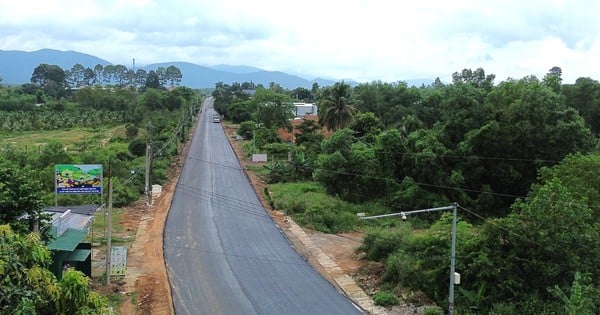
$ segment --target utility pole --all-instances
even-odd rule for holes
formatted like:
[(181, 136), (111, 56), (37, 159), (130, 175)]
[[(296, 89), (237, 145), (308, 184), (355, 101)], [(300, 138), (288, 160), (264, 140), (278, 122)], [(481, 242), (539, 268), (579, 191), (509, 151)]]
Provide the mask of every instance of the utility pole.
[(152, 203), (152, 196), (151, 179), (150, 175), (151, 171), (152, 148), (151, 142), (150, 142), (147, 143), (146, 154), (146, 161), (145, 182), (145, 191), (147, 195), (147, 202), (150, 206)]
[(111, 249), (112, 227), (112, 192), (111, 167), (110, 159), (109, 158), (108, 179), (108, 217), (106, 229), (107, 229), (107, 243), (106, 266), (106, 285), (110, 285), (110, 280), (111, 272), (110, 274), (111, 258)]
[(448, 313), (450, 315), (454, 315), (454, 299), (455, 273), (456, 242), (457, 210), (458, 203), (454, 202), (449, 206), (417, 210), (397, 213), (385, 214), (383, 215), (367, 216), (363, 213), (357, 213), (357, 216), (362, 220), (375, 219), (396, 216), (401, 216), (402, 220), (407, 220), (407, 215), (415, 214), (419, 213), (439, 211), (452, 210), (453, 214), (452, 230), (451, 235), (451, 246), (450, 269), (449, 292), (448, 302), (449, 300)]

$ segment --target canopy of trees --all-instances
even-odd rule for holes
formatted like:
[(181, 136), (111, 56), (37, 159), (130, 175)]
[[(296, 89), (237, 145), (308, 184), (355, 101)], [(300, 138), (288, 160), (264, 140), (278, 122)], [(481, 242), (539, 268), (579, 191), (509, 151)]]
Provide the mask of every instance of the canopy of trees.
[[(269, 182), (306, 180), (306, 165), (312, 172), (312, 179), (320, 183), (330, 195), (359, 204), (380, 214), (382, 205), (390, 212), (409, 211), (458, 202), (461, 207), (458, 239), (457, 270), (462, 273), (463, 284), (457, 288), (457, 307), (464, 314), (477, 310), (494, 314), (550, 314), (558, 309), (579, 310), (580, 314), (600, 313), (600, 276), (596, 269), (600, 238), (597, 174), (600, 85), (590, 78), (580, 78), (573, 84), (562, 84), (560, 67), (552, 67), (542, 80), (532, 76), (495, 83), (495, 76), (480, 69), (455, 72), (449, 85), (437, 80), (429, 86), (409, 87), (403, 82), (389, 83), (375, 82), (359, 84), (353, 87), (341, 82), (331, 87), (313, 89), (312, 94), (319, 107), (320, 125), (331, 131), (329, 135), (304, 123), (302, 132), (295, 137), (296, 146), (288, 147), (293, 158), (285, 162), (278, 161), (269, 166)], [(363, 250), (377, 252), (371, 258), (386, 263), (385, 281), (424, 291), (442, 306), (447, 306), (450, 220), (447, 216), (424, 215), (433, 224), (423, 233), (397, 232), (369, 232)], [(231, 117), (251, 117), (256, 124), (257, 107), (250, 94), (245, 94), (238, 83), (230, 86), (219, 83), (213, 93), (218, 109)], [(309, 98), (304, 89), (279, 92)], [(317, 209), (309, 209), (310, 216), (319, 216)], [(368, 242), (371, 237), (379, 241)]]

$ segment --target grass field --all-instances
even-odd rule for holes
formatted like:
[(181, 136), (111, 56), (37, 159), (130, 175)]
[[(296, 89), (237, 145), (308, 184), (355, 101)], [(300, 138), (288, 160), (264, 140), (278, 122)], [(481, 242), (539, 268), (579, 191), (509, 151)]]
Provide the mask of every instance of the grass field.
[(24, 132), (4, 133), (0, 134), (0, 149), (7, 147), (25, 151), (40, 150), (46, 144), (50, 142), (55, 141), (65, 144), (66, 150), (79, 150), (82, 146), (89, 147), (97, 146), (100, 147), (107, 143), (110, 138), (117, 136), (125, 136), (125, 130), (123, 126), (118, 126), (111, 128), (75, 128), (64, 130), (46, 130), (38, 132), (32, 131)]

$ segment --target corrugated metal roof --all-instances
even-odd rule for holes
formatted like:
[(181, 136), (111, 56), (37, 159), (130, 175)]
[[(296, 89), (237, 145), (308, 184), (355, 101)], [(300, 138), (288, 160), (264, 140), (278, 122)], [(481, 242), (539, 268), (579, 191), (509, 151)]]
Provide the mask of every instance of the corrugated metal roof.
[(89, 205), (66, 206), (47, 207), (43, 210), (46, 212), (63, 213), (68, 210), (71, 210), (72, 213), (75, 213), (85, 215), (94, 215), (94, 214), (97, 210), (101, 208), (101, 205), (95, 204), (91, 204)]
[(84, 239), (88, 232), (84, 230), (71, 229), (67, 229), (64, 233), (51, 242), (47, 247), (51, 250), (55, 250), (74, 251), (80, 242)]
[(53, 228), (56, 232), (55, 236), (59, 236), (68, 229), (86, 230), (93, 218), (93, 216), (84, 215), (73, 213), (68, 211), (64, 213), (53, 213), (51, 221)]

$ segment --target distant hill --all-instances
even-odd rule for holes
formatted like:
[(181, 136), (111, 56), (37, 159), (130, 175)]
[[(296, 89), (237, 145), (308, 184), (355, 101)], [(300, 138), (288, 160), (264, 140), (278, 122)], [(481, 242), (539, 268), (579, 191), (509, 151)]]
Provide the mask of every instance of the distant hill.
[(262, 71), (263, 69), (258, 68), (250, 66), (238, 65), (226, 65), (222, 64), (220, 65), (216, 65), (208, 67), (215, 70), (216, 70), (234, 73), (245, 74)]
[(34, 69), (41, 64), (51, 64), (60, 66), (62, 69), (67, 70), (71, 69), (73, 65), (79, 63), (86, 67), (94, 68), (97, 64), (106, 65), (111, 64), (110, 62), (91, 55), (81, 53), (73, 51), (62, 51), (50, 49), (43, 49), (30, 52), (11, 50), (6, 51), (0, 50), (0, 75), (3, 79), (2, 84), (19, 84), (29, 83)]
[[(330, 86), (341, 80), (317, 78), (313, 79), (301, 74), (289, 74), (278, 71), (269, 71), (247, 65), (227, 65), (203, 66), (187, 62), (165, 62), (135, 67), (147, 70), (154, 70), (159, 67), (167, 67), (171, 65), (178, 67), (181, 71), (183, 76), (181, 84), (193, 88), (213, 88), (218, 81), (228, 84), (235, 82), (252, 82), (268, 87), (271, 81), (287, 89), (302, 87), (310, 89), (315, 82), (321, 87)], [(43, 49), (30, 52), (13, 50), (7, 51), (0, 50), (0, 77), (4, 78), (1, 84), (10, 85), (18, 85), (30, 82), (33, 71), (38, 65), (46, 63), (60, 66), (63, 70), (70, 70), (77, 62), (85, 67), (93, 68), (98, 64), (105, 66), (112, 63), (94, 56), (74, 51), (64, 51), (49, 49)], [(409, 86), (413, 85), (417, 86), (430, 84), (433, 80), (420, 79), (422, 80), (406, 80)], [(355, 81), (344, 79), (347, 84), (354, 85), (359, 84)]]
[(223, 65), (208, 67), (186, 62), (165, 62), (161, 63), (152, 64), (142, 67), (148, 71), (157, 69), (159, 67), (167, 67), (172, 65), (180, 69), (182, 73), (182, 85), (194, 88), (213, 88), (217, 82), (222, 82), (228, 84), (235, 82), (252, 82), (268, 87), (270, 82), (274, 82), (285, 88), (292, 89), (299, 87), (311, 88), (313, 83), (315, 82), (322, 86), (334, 85), (335, 81), (322, 79), (308, 80), (299, 76), (287, 74), (279, 71), (269, 71), (247, 66), (229, 66)]

